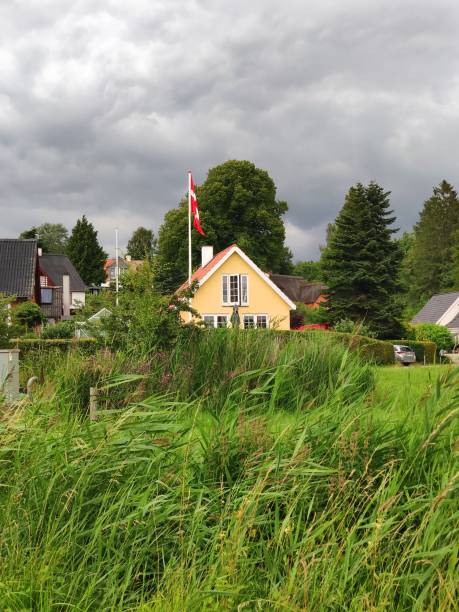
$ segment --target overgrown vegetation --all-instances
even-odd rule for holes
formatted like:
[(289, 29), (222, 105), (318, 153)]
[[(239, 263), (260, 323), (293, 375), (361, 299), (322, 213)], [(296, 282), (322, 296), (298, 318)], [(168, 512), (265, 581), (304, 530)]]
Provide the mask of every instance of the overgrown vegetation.
[[(398, 414), (398, 397), (374, 392), (372, 368), (336, 341), (337, 334), (284, 334), (258, 331), (198, 330), (189, 338), (177, 337), (172, 349), (137, 355), (101, 349), (91, 357), (74, 350), (57, 356), (48, 351), (27, 356), (23, 369), (40, 370), (42, 377), (33, 401), (4, 407), (0, 423), (0, 553), (0, 600), (6, 609), (150, 610), (405, 609), (455, 610), (458, 595), (457, 568), (458, 457), (455, 451), (459, 434), (456, 373), (447, 369), (443, 379), (412, 401), (405, 394), (404, 415)], [(101, 389), (99, 421), (91, 424), (87, 418), (88, 387), (94, 385)]]

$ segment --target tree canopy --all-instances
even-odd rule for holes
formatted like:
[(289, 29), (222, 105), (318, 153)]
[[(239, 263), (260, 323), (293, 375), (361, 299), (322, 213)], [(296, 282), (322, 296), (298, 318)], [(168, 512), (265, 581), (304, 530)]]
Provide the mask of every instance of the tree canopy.
[(458, 194), (448, 182), (444, 180), (433, 190), (433, 194), (424, 204), (419, 220), (414, 229), (415, 239), (412, 256), (415, 263), (412, 270), (412, 292), (414, 300), (420, 296), (427, 298), (438, 292), (451, 290), (455, 283), (453, 268), (453, 261), (455, 257), (455, 233), (459, 228), (459, 203)]
[(21, 233), (19, 238), (24, 239), (37, 239), (38, 243), (38, 246), (42, 248), (44, 253), (54, 253), (61, 254), (65, 252), (66, 246), (68, 239), (68, 231), (62, 223), (45, 223), (38, 226), (35, 226)]
[[(287, 202), (276, 200), (276, 187), (273, 180), (266, 171), (258, 168), (249, 161), (230, 160), (209, 170), (205, 183), (196, 187), (201, 223), (206, 236), (204, 237), (193, 231), (193, 265), (198, 267), (200, 259), (200, 250), (202, 245), (212, 245), (215, 253), (236, 242), (263, 270), (281, 273), (291, 272), (291, 254), (285, 243), (285, 231), (283, 216), (288, 209)], [(185, 197), (178, 206), (166, 213), (164, 222), (159, 231), (157, 250), (159, 263), (158, 267), (163, 276), (163, 285), (170, 289), (175, 288), (186, 278), (188, 250), (187, 237), (188, 211), (187, 200)]]
[(378, 184), (371, 182), (367, 187), (360, 183), (350, 188), (346, 197), (344, 205), (336, 220), (328, 245), (323, 251), (322, 264), (324, 279), (328, 287), (329, 300), (326, 306), (331, 323), (344, 319), (349, 319), (355, 322), (363, 322), (380, 337), (397, 337), (401, 331), (399, 321), (400, 309), (396, 297), (399, 287), (398, 276), (401, 254), (397, 245), (391, 238), (395, 231), (392, 227), (395, 220), (389, 207), (389, 192), (385, 192)]
[(153, 231), (144, 227), (138, 227), (133, 233), (127, 244), (127, 253), (132, 259), (139, 260), (143, 260), (152, 257), (154, 245), (154, 236)]
[(322, 280), (322, 273), (320, 261), (300, 261), (293, 265), (293, 274), (299, 276), (303, 278), (308, 282), (314, 282)]
[(107, 258), (107, 255), (99, 243), (97, 237), (97, 232), (92, 224), (87, 219), (84, 214), (77, 222), (73, 229), (66, 248), (66, 254), (72, 262), (79, 273), (84, 282), (89, 285), (95, 285), (104, 282), (105, 278), (104, 264)]

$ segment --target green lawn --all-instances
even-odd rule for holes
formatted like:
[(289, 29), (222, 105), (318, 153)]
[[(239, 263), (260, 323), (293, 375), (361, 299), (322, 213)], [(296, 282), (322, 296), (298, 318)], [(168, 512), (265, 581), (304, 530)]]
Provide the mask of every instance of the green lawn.
[[(412, 410), (416, 411), (431, 393), (438, 381), (443, 381), (459, 372), (459, 367), (448, 365), (413, 366), (405, 367), (397, 365), (393, 366), (380, 366), (375, 368), (376, 380), (376, 388), (372, 395), (373, 402), (387, 419), (405, 417), (407, 413)], [(443, 393), (448, 394), (449, 390), (442, 385)]]

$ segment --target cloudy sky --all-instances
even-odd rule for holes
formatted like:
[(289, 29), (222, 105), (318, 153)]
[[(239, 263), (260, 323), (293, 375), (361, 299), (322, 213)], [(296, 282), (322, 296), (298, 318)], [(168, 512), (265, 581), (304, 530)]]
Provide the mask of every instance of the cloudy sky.
[(0, 5), (0, 237), (14, 237), (25, 228), (44, 222), (61, 222), (70, 228), (83, 213), (95, 224), (106, 250), (113, 250), (114, 227), (119, 226), (121, 244), (126, 244), (132, 230), (141, 225), (158, 229), (164, 215), (186, 191), (186, 169), (192, 167), (196, 183), (204, 181), (208, 169), (230, 158), (247, 159), (269, 171), (278, 187), (278, 197), (288, 201), (290, 209), (286, 219), (288, 240), (296, 259), (317, 257), (326, 224), (336, 216), (349, 185), (375, 179), (392, 192), (392, 203), (403, 230), (411, 227), (433, 186), (445, 177), (459, 188), (459, 5), (456, 0), (275, 0), (1, 0)]

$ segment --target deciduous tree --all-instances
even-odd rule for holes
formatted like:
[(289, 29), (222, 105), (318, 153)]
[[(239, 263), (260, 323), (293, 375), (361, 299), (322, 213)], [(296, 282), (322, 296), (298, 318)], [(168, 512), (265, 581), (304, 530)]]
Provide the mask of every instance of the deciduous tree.
[[(252, 162), (231, 160), (209, 170), (207, 178), (197, 190), (201, 222), (206, 237), (193, 232), (193, 266), (199, 265), (201, 245), (213, 245), (215, 253), (236, 242), (263, 270), (282, 273), (291, 272), (291, 254), (285, 243), (285, 231), (283, 216), (287, 210), (287, 203), (276, 198), (276, 187), (273, 180), (266, 171), (258, 168)], [(158, 258), (159, 266), (168, 272), (163, 279), (163, 284), (176, 287), (186, 278), (188, 250), (187, 237), (188, 210), (186, 197), (178, 207), (168, 211), (159, 232), (158, 243)]]
[(153, 231), (144, 227), (138, 227), (133, 233), (127, 245), (127, 254), (131, 256), (132, 259), (139, 260), (143, 260), (152, 257), (154, 245), (154, 236)]

